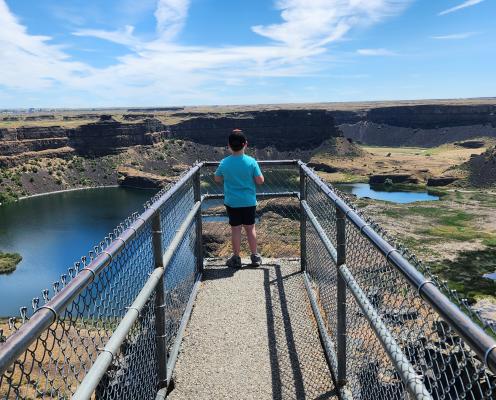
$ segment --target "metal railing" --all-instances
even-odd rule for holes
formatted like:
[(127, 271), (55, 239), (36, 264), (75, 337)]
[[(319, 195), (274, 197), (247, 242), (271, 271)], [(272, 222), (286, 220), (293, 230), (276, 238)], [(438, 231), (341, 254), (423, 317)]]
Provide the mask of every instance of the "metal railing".
[[(33, 313), (30, 317), (24, 308), (21, 319), (11, 318), (12, 333), (0, 346), (0, 398), (65, 398), (132, 399), (164, 398), (170, 385), (182, 338), (201, 281), (204, 259), (228, 256), (230, 231), (222, 204), (222, 188), (212, 180), (217, 162), (205, 162), (194, 166), (173, 185), (163, 190), (146, 204), (144, 213), (130, 217), (79, 262), (57, 284), (53, 299), (45, 292), (45, 304), (33, 301)], [(291, 160), (260, 162), (267, 180), (258, 196), (257, 227), (261, 252), (266, 257), (300, 259), (302, 274), (328, 362), (342, 398), (367, 399), (460, 399), (491, 399), (496, 393), (496, 341), (461, 310), (458, 297), (443, 294), (435, 277), (422, 275), (407, 259), (409, 253), (392, 247), (377, 227), (368, 222), (303, 163)]]

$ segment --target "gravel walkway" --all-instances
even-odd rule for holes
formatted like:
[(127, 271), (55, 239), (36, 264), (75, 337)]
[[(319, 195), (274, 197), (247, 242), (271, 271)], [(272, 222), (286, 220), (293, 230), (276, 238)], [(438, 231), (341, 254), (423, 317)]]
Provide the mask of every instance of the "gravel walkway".
[(205, 269), (203, 280), (183, 342), (174, 374), (175, 387), (167, 398), (174, 400), (196, 399), (337, 399), (331, 377), (323, 353), (302, 277), (298, 273), (299, 261), (266, 260), (266, 264), (258, 268), (244, 267), (241, 271), (228, 268), (215, 261)]

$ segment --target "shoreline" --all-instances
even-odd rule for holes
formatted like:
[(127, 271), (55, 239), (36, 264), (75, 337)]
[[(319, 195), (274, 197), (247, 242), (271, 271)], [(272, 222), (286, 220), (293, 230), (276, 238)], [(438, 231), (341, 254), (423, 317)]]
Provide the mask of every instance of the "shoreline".
[(113, 188), (117, 187), (121, 187), (121, 186), (117, 184), (115, 185), (111, 185), (93, 186), (83, 187), (53, 191), (49, 192), (39, 193), (27, 196), (20, 197), (15, 201), (19, 201), (37, 197), (46, 196), (61, 193), (77, 191), (93, 189)]

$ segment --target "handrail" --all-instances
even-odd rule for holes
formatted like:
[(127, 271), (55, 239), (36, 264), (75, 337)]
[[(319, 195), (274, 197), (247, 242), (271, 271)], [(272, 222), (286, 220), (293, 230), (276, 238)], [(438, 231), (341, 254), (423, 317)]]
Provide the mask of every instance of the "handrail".
[(201, 202), (197, 202), (191, 210), (179, 228), (170, 245), (163, 256), (163, 267), (159, 267), (154, 270), (119, 324), (116, 330), (111, 336), (103, 350), (97, 358), (79, 386), (72, 399), (76, 400), (89, 399), (98, 385), (98, 384), (112, 362), (115, 356), (132, 327), (139, 316), (142, 309), (159, 283), (161, 278), (180, 245), (194, 219), (201, 208)]
[(465, 314), (442, 293), (432, 281), (427, 279), (393, 247), (376, 232), (350, 207), (340, 198), (303, 162), (299, 161), (299, 165), (314, 182), (335, 204), (359, 230), (385, 257), (387, 261), (401, 272), (408, 282), (427, 303), (435, 309), (441, 317), (447, 321), (464, 341), (473, 349), (484, 363), (492, 372), (496, 374), (496, 341)]
[[(297, 160), (257, 160), (258, 164), (261, 165), (287, 165), (285, 166), (293, 165), (297, 165), (301, 161)], [(207, 167), (211, 166), (218, 166), (220, 163), (220, 161), (204, 161), (202, 165)]]
[(84, 268), (58, 293), (49, 301), (38, 309), (30, 319), (8, 338), (6, 342), (0, 344), (0, 376), (4, 373), (15, 360), (51, 325), (66, 308), (94, 279), (100, 273), (109, 265), (113, 258), (119, 254), (130, 240), (140, 231), (145, 223), (150, 220), (157, 210), (169, 199), (204, 165), (200, 163), (194, 166), (174, 184), (172, 188), (159, 198), (146, 210), (104, 250), (95, 257), (88, 266)]

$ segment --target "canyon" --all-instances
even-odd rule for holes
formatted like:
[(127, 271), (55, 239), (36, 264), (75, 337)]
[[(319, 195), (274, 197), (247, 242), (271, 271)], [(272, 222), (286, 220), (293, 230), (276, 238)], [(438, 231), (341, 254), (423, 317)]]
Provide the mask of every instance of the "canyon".
[[(248, 137), (251, 154), (261, 159), (298, 158), (318, 164), (321, 171), (338, 173), (343, 165), (339, 158), (344, 156), (356, 164), (364, 154), (359, 145), (399, 147), (404, 146), (419, 146), (427, 148), (455, 142), (459, 146), (474, 150), (474, 158), (466, 169), (475, 177), (469, 183), (485, 185), (493, 185), (493, 177), (486, 179), (479, 157), (479, 148), (486, 145), (484, 140), (496, 138), (496, 100), (490, 99), (422, 102), (370, 103), (331, 103), (283, 105), (151, 108), (111, 110), (69, 110), (36, 115), (8, 114), (0, 119), (0, 173), (0, 192), (10, 192), (14, 197), (42, 192), (88, 185), (103, 185), (127, 182), (139, 182), (139, 171), (143, 171), (143, 181), (148, 186), (152, 182), (162, 182), (182, 171), (188, 165), (200, 159), (219, 159), (227, 154), (226, 139), (233, 127), (243, 129)], [(411, 181), (431, 182), (439, 186), (453, 182), (452, 175), (426, 174), (419, 165)], [(400, 170), (385, 158), (385, 165), (392, 165), (379, 173), (410, 174), (410, 171)], [(368, 175), (376, 173), (369, 170), (370, 163), (365, 158), (357, 175)], [(356, 173), (356, 165), (344, 168), (346, 173)], [(127, 167), (134, 170), (131, 178), (123, 172)], [(338, 158), (331, 163), (320, 160), (333, 158)], [(312, 158), (317, 155), (325, 155), (318, 160)], [(384, 161), (374, 160), (377, 165)]]

